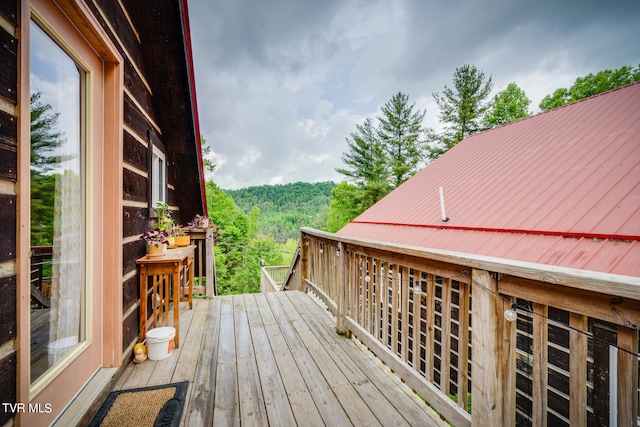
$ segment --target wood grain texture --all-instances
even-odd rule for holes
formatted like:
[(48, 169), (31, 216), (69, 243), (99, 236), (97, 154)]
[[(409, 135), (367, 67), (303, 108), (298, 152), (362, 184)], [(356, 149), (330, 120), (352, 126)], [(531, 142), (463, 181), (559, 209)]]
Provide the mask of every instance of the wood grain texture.
[(391, 426), (424, 425), (428, 426), (443, 425), (417, 396), (369, 354), (365, 354), (353, 341), (335, 333), (335, 320), (306, 294), (294, 291), (265, 294), (237, 295), (195, 300), (194, 309), (189, 311), (187, 303), (181, 305), (180, 325), (185, 334), (180, 348), (163, 361), (145, 361), (140, 365), (128, 365), (113, 389), (123, 389), (141, 385), (166, 383), (180, 379), (191, 381), (183, 417), (184, 425), (239, 425), (241, 421), (243, 425), (341, 425), (380, 425)]

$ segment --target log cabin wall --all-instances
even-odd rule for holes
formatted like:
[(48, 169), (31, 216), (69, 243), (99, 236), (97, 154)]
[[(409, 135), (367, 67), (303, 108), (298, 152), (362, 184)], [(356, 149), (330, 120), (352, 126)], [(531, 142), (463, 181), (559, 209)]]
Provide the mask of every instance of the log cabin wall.
[[(138, 337), (140, 295), (138, 285), (139, 278), (135, 261), (146, 252), (146, 244), (138, 237), (153, 225), (151, 181), (151, 152), (154, 146), (165, 154), (168, 167), (166, 201), (174, 211), (174, 218), (181, 221), (174, 183), (176, 179), (175, 162), (171, 162), (172, 154), (168, 149), (170, 136), (163, 123), (161, 108), (166, 107), (158, 101), (158, 93), (163, 90), (154, 85), (158, 78), (149, 73), (157, 73), (160, 67), (147, 59), (145, 51), (152, 48), (144, 42), (150, 38), (135, 20), (140, 14), (130, 8), (130, 2), (121, 2), (109, 0), (97, 0), (87, 4), (119, 50), (124, 62), (124, 109), (122, 190), (123, 218), (123, 264), (123, 305), (122, 309), (123, 323), (123, 360), (127, 360)], [(171, 63), (161, 66), (171, 69)]]
[[(123, 224), (121, 232), (122, 280), (122, 361), (128, 361), (138, 334), (138, 311), (139, 303), (138, 278), (135, 260), (145, 253), (145, 243), (138, 238), (153, 222), (149, 217), (151, 203), (150, 184), (151, 147), (155, 146), (165, 154), (167, 166), (166, 200), (173, 210), (176, 220), (185, 223), (206, 206), (200, 188), (198, 134), (189, 77), (183, 23), (184, 3), (178, 0), (155, 5), (115, 0), (84, 0), (83, 4), (90, 10), (121, 56), (124, 71), (123, 112), (122, 187), (117, 189), (121, 194)], [(21, 130), (30, 123), (21, 122), (19, 95), (22, 81), (29, 78), (28, 70), (21, 70), (20, 45), (22, 14), (30, 12), (21, 6), (28, 3), (16, 1), (0, 1), (0, 295), (4, 296), (0, 301), (0, 401), (14, 403), (18, 400), (17, 332), (18, 328), (18, 251), (29, 250), (19, 248), (18, 234), (19, 214), (19, 188), (28, 177), (19, 177), (21, 144), (29, 144), (28, 138), (20, 139)], [(12, 412), (0, 410), (0, 425), (11, 423)], [(158, 13), (150, 13), (152, 8), (159, 8)]]
[[(0, 295), (4, 295), (0, 300), (0, 402), (16, 402), (16, 384), (17, 366), (16, 361), (17, 299), (9, 297), (17, 294), (16, 285), (17, 281), (16, 260), (17, 245), (16, 241), (17, 213), (16, 193), (17, 173), (17, 134), (18, 130), (17, 105), (18, 71), (17, 1), (0, 2)], [(11, 420), (11, 414), (0, 410), (0, 426)]]

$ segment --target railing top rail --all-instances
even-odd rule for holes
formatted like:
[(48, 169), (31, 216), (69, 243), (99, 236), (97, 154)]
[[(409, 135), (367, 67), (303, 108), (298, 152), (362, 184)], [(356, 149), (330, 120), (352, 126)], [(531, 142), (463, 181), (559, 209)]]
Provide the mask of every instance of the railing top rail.
[(397, 252), (407, 255), (474, 268), (517, 277), (591, 291), (633, 299), (640, 300), (640, 278), (600, 272), (543, 264), (465, 253), (421, 247), (397, 244), (365, 239), (343, 236), (306, 227), (301, 227), (302, 238), (306, 235), (353, 245), (364, 246), (383, 251)]

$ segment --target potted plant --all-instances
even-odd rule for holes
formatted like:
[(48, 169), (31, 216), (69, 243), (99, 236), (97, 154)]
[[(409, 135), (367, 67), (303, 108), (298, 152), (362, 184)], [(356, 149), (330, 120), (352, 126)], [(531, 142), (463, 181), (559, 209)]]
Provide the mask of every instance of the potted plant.
[(147, 242), (147, 256), (161, 256), (166, 254), (168, 239), (168, 233), (169, 232), (157, 229), (145, 232), (140, 238)]
[(189, 236), (184, 228), (180, 225), (175, 225), (171, 230), (170, 234), (174, 237), (175, 243), (176, 246), (181, 247), (188, 246), (191, 242), (190, 236)]
[(188, 227), (190, 231), (195, 232), (205, 233), (208, 239), (213, 240), (214, 246), (217, 242), (219, 237), (219, 230), (217, 226), (211, 221), (209, 217), (204, 215), (196, 214), (192, 221), (188, 222)]
[(156, 227), (158, 230), (167, 232), (167, 242), (170, 247), (176, 246), (173, 235), (172, 236), (171, 231), (175, 226), (168, 204), (161, 202), (157, 202), (156, 205), (153, 209), (156, 215)]
[(207, 216), (196, 214), (192, 221), (188, 223), (188, 227), (191, 229), (206, 229), (210, 228), (214, 225), (213, 224)]

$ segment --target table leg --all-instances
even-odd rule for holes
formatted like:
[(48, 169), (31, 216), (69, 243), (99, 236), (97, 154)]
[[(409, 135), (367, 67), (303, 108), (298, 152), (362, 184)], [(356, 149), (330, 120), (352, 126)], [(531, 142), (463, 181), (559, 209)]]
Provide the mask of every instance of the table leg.
[(174, 327), (176, 332), (174, 340), (175, 348), (179, 348), (179, 313), (180, 297), (180, 293), (179, 289), (180, 285), (179, 278), (180, 280), (180, 262), (174, 263), (173, 281), (172, 279), (173, 285), (174, 323)]
[(189, 261), (189, 267), (188, 265), (189, 272), (189, 276), (187, 284), (188, 288), (188, 296), (189, 306), (191, 310), (193, 307), (193, 301), (192, 303), (193, 296), (194, 268), (194, 263), (192, 258), (190, 258)]
[(140, 268), (140, 316), (139, 321), (140, 325), (139, 340), (140, 342), (144, 341), (146, 335), (147, 319), (147, 303), (146, 290), (147, 280), (146, 267), (143, 263)]

